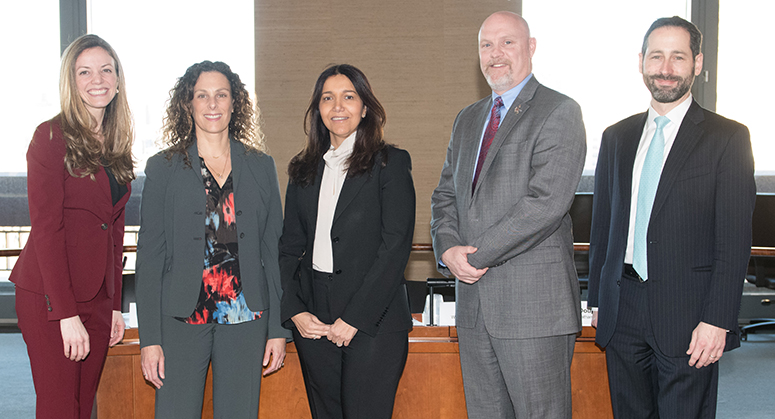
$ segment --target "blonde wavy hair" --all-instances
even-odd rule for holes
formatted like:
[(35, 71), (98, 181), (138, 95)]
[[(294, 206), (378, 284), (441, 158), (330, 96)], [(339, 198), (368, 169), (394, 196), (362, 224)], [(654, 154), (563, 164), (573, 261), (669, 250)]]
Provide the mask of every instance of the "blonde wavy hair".
[(187, 150), (196, 139), (191, 103), (193, 99), (194, 88), (202, 72), (219, 72), (226, 77), (230, 85), (233, 104), (233, 111), (228, 127), (230, 137), (243, 143), (248, 151), (262, 152), (266, 154), (267, 148), (261, 126), (261, 116), (259, 107), (252, 104), (249, 93), (237, 74), (232, 71), (228, 65), (222, 62), (203, 61), (189, 67), (183, 76), (178, 79), (175, 85), (171, 90), (163, 126), (162, 145), (167, 147), (166, 152), (167, 159), (171, 159), (176, 154), (181, 154), (186, 165), (191, 165)]
[[(65, 167), (72, 176), (82, 177), (89, 176), (93, 179), (100, 167), (109, 167), (116, 178), (119, 184), (128, 184), (135, 178), (132, 146), (134, 137), (131, 113), (127, 101), (123, 67), (115, 51), (106, 41), (96, 35), (88, 34), (75, 39), (65, 50), (61, 61), (60, 78), (60, 92), (61, 112), (58, 116), (66, 144)], [(75, 64), (82, 51), (99, 46), (114, 59), (117, 78), (117, 94), (106, 108), (102, 124), (103, 143), (98, 140), (92, 129), (97, 123), (90, 114), (77, 88)]]

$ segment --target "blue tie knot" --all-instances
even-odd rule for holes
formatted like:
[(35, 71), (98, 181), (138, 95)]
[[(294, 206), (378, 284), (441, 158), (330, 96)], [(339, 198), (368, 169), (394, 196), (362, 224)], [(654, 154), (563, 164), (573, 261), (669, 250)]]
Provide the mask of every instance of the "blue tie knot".
[(657, 116), (659, 117), (655, 118), (656, 129), (659, 130), (663, 129), (670, 121), (669, 117), (663, 116)]

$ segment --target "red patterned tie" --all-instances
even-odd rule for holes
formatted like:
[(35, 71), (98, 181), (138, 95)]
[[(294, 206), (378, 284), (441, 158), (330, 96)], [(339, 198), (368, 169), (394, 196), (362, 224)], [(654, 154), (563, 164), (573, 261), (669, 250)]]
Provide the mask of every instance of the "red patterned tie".
[(479, 176), (490, 146), (499, 127), (501, 117), (500, 116), (500, 108), (504, 106), (501, 97), (497, 97), (494, 102), (491, 112), (489, 122), (487, 126), (482, 140), (481, 147), (476, 166), (472, 186), (472, 195), (476, 187)]

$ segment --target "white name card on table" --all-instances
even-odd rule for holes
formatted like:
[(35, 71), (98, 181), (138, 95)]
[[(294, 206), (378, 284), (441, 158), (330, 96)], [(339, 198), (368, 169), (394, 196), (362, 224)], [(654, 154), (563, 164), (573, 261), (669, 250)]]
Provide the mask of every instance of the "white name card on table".
[[(455, 326), (455, 311), (456, 305), (455, 301), (451, 301), (447, 302), (443, 301), (443, 296), (439, 294), (434, 294), (433, 306), (434, 310), (434, 324), (440, 326)], [(423, 313), (422, 315), (423, 323), (427, 325), (430, 324), (429, 307), (430, 295), (426, 295), (426, 299)]]
[(583, 300), (585, 301), (581, 301), (582, 326), (584, 327), (588, 326), (592, 326), (592, 310), (591, 308), (587, 308), (587, 301)]
[(125, 322), (126, 328), (137, 328), (138, 326), (137, 314), (136, 303), (132, 301), (129, 306), (129, 313), (122, 313)]

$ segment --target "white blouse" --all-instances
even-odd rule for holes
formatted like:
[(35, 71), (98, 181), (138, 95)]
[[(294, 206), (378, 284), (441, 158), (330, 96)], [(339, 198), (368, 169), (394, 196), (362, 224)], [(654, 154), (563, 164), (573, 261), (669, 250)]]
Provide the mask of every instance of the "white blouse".
[(333, 273), (333, 253), (331, 237), (331, 230), (335, 211), (339, 196), (347, 174), (346, 161), (352, 153), (357, 130), (344, 140), (337, 149), (332, 146), (324, 155), (325, 166), (321, 180), (320, 192), (318, 202), (318, 210), (312, 259), (313, 267), (317, 271), (329, 273)]

